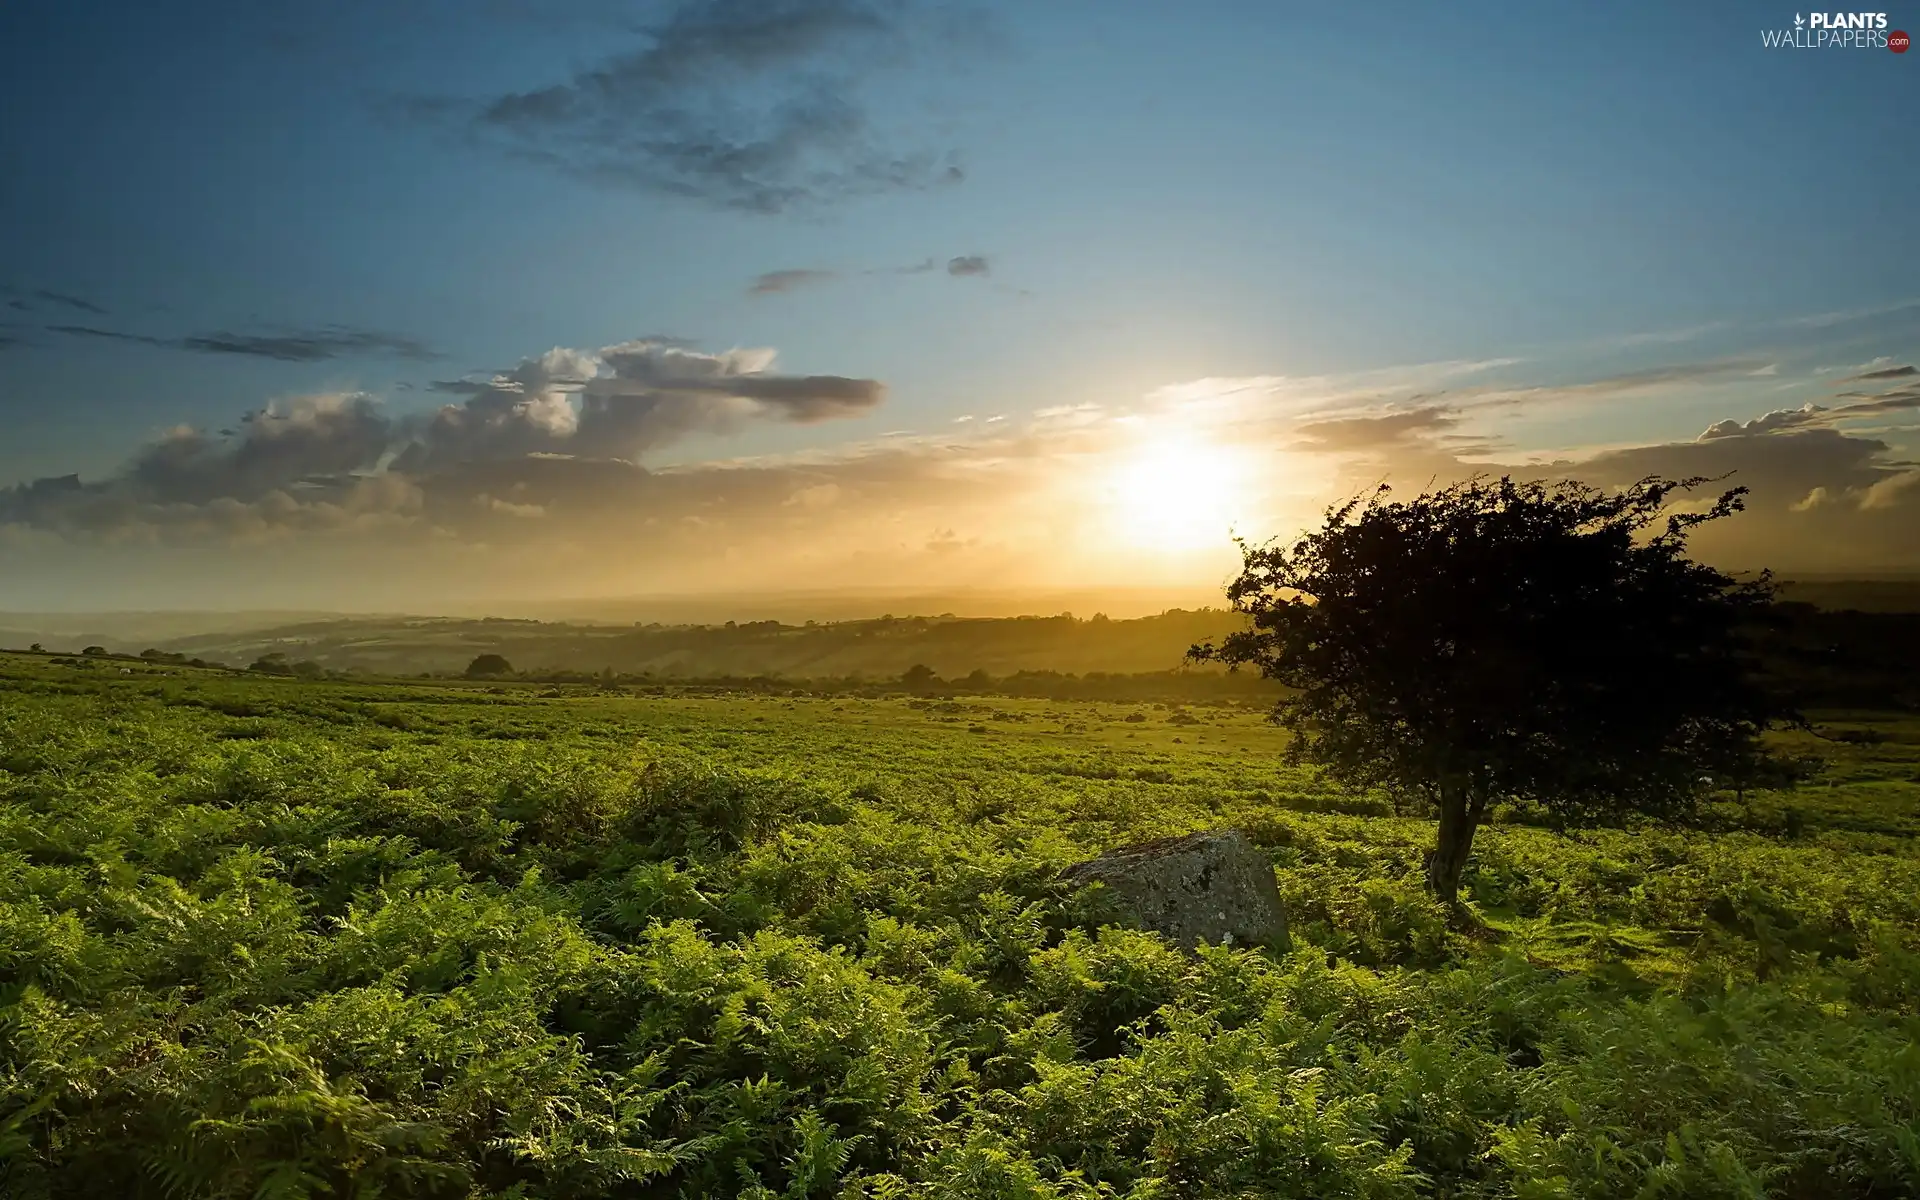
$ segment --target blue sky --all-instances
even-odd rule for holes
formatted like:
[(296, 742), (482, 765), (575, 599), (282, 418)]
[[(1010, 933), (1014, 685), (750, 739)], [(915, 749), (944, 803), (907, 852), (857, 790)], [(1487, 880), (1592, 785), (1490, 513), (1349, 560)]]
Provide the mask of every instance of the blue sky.
[[(972, 446), (979, 461), (1030, 458), (1038, 475), (1145, 479), (1101, 466), (1126, 441), (1124, 423), (1053, 442), (1046, 410), (1078, 408), (1191, 442), (1186, 469), (1208, 475), (1208, 447), (1268, 439), (1276, 455), (1243, 471), (1298, 482), (1221, 498), (1240, 528), (1277, 529), (1310, 492), (1396, 460), (1565, 461), (1692, 441), (1714, 423), (1880, 398), (1871, 419), (1824, 416), (1754, 432), (1876, 441), (1825, 488), (1881, 523), (1915, 452), (1900, 376), (1848, 384), (1913, 362), (1920, 323), (1912, 228), (1920, 59), (1876, 49), (1765, 50), (1759, 33), (1796, 15), (1750, 4), (1560, 6), (1051, 3), (961, 6), (839, 0), (618, 3), (59, 4), (17, 0), (0, 12), (0, 149), (11, 179), (1, 195), (0, 485), (79, 473), (93, 516), (13, 496), (4, 553), (38, 573), (0, 603), (75, 603), (78, 595), (197, 597), (166, 565), (236, 537), (226, 519), (179, 521), (181, 504), (258, 506), (270, 492), (350, 510), (325, 488), (418, 485), (413, 524), (465, 545), (523, 544), (517, 567), (583, 590), (718, 586), (727, 572), (608, 524), (626, 499), (547, 492), (513, 505), (660, 567), (627, 575), (537, 568), (552, 532), (507, 538), (434, 515), (456, 461), (527, 498), (544, 484), (498, 473), (527, 453), (714, 474), (719, 460), (851, 474), (725, 500), (737, 523), (698, 540), (744, 554), (806, 488), (838, 489), (780, 537), (826, 545), (805, 570), (922, 579), (924, 547), (955, 542), (986, 556), (957, 572), (1023, 579), (1057, 552), (1000, 537), (982, 515), (1012, 492), (926, 485), (957, 465), (868, 479), (885, 454), (1000, 417), (1024, 448)], [(656, 338), (625, 382), (602, 360), (550, 400), (580, 408), (598, 388), (627, 414), (595, 446), (544, 431), (403, 457), (442, 405), (467, 403), (490, 376), (555, 347), (591, 350)], [(286, 480), (227, 480), (234, 463), (265, 461), (239, 418), (272, 404), (308, 436), (346, 409), (299, 407), (314, 397), (364, 397), (394, 445), (364, 462), (324, 453)], [(1295, 427), (1341, 405), (1371, 419), (1439, 405), (1451, 439), (1307, 464)], [(300, 558), (371, 564), (406, 542), (393, 528), (251, 533)], [(1851, 559), (1822, 562), (1770, 528), (1787, 561), (1836, 568), (1916, 565), (1895, 525), (1862, 536)], [(182, 460), (205, 484), (161, 483), (138, 464), (184, 425), (208, 438)], [(1233, 412), (1170, 409), (1164, 397), (1199, 380), (1259, 380)], [(885, 562), (870, 523), (879, 511), (920, 514)], [(734, 390), (686, 383), (684, 371), (798, 380)], [(1472, 388), (1427, 386), (1459, 362), (1482, 364)], [(733, 347), (775, 349), (778, 357), (715, 365)], [(1577, 390), (1622, 375), (1657, 383)]]

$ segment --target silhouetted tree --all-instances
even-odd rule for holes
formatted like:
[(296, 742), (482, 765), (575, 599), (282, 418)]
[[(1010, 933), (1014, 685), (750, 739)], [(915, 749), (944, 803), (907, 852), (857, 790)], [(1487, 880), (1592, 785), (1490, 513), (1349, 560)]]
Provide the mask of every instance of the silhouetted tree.
[(1512, 798), (1542, 805), (1570, 821), (1684, 813), (1720, 778), (1752, 778), (1764, 757), (1758, 737), (1773, 720), (1790, 715), (1753, 679), (1741, 630), (1772, 594), (1768, 576), (1744, 583), (1685, 557), (1686, 539), (1695, 526), (1741, 511), (1744, 489), (1733, 489), (1699, 511), (1667, 513), (1670, 498), (1710, 481), (1649, 479), (1614, 493), (1571, 482), (1552, 484), (1472, 480), (1397, 503), (1385, 488), (1330, 510), (1324, 526), (1288, 545), (1242, 546), (1243, 572), (1226, 591), (1235, 609), (1251, 616), (1251, 628), (1190, 650), (1192, 659), (1252, 666), (1291, 689), (1272, 716), (1293, 733), (1289, 756), (1322, 766), (1343, 783), (1419, 793), (1437, 809), (1440, 824), (1427, 875), (1437, 897), (1454, 903), (1475, 831), (1494, 802)]
[(938, 677), (933, 669), (923, 664), (916, 664), (901, 675), (901, 681), (905, 686), (916, 689), (926, 687), (937, 681)]
[(469, 664), (465, 671), (465, 677), (471, 679), (496, 678), (511, 674), (513, 669), (507, 659), (496, 653), (489, 653), (476, 656)]
[(92, 657), (106, 656), (107, 652), (104, 647), (96, 645), (92, 645), (83, 648), (82, 655)]

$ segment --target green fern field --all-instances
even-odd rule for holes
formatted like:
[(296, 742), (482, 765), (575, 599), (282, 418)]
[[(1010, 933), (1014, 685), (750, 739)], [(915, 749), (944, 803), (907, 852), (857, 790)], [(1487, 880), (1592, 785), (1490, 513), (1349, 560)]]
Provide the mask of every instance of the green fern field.
[[(0, 655), (0, 1188), (5, 1197), (1291, 1197), (1914, 1197), (1920, 1179), (1920, 719), (1825, 712), (1790, 747), (1822, 763), (1796, 791), (1723, 797), (1691, 825), (1560, 832), (1530, 812), (1506, 810), (1480, 835), (1464, 881), (1473, 921), (1449, 921), (1420, 882), (1432, 822), (1280, 764), (1281, 736), (1249, 700), (1207, 705), (772, 693), (273, 678), (169, 666)], [(1192, 959), (1143, 932), (1099, 925), (1097, 897), (1059, 884), (1058, 870), (1112, 845), (1217, 826), (1241, 827), (1274, 859), (1295, 936), (1288, 954), (1208, 948)]]

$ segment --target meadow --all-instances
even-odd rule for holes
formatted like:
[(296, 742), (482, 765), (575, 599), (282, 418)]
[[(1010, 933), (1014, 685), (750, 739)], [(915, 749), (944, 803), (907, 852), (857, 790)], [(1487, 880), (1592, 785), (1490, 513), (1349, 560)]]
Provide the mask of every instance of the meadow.
[[(866, 692), (294, 678), (0, 653), (0, 1190), (9, 1196), (1372, 1197), (1899, 1197), (1920, 1191), (1920, 718), (1867, 711), (1816, 712), (1816, 731), (1781, 736), (1820, 765), (1796, 791), (1721, 797), (1689, 825), (1565, 831), (1512, 807), (1481, 833), (1465, 880), (1472, 921), (1450, 921), (1420, 885), (1432, 824), (1384, 795), (1346, 793), (1280, 761), (1283, 739), (1252, 700), (1120, 702)], [(1223, 825), (1242, 828), (1274, 859), (1293, 930), (1289, 952), (1209, 948), (1190, 958), (1145, 933), (1105, 923), (1099, 895), (1064, 888), (1058, 870), (1117, 844)]]

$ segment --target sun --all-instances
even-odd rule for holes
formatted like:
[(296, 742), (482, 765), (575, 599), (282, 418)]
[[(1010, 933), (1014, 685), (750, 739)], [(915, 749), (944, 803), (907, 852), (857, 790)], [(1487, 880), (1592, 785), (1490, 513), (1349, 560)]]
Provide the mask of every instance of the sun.
[(1110, 512), (1116, 524), (1116, 537), (1129, 545), (1165, 552), (1207, 549), (1225, 545), (1236, 522), (1245, 520), (1247, 472), (1239, 451), (1190, 438), (1154, 438), (1133, 450), (1117, 464), (1110, 478)]

